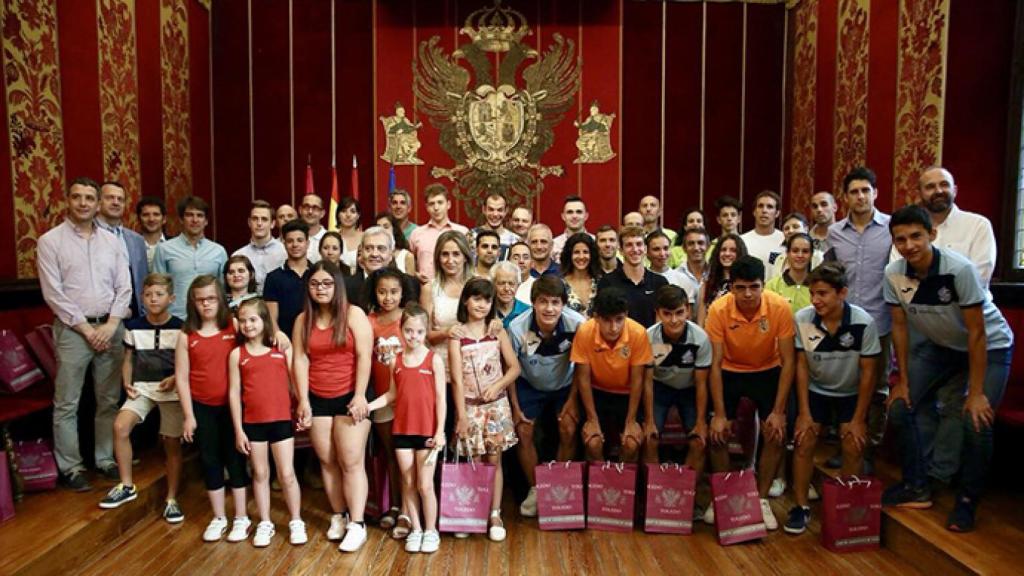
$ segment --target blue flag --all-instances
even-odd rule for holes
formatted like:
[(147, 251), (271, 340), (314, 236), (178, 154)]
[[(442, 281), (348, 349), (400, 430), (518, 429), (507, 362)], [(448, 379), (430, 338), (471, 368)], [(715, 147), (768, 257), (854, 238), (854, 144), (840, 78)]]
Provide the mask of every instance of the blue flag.
[(389, 171), (388, 196), (389, 198), (397, 187), (396, 182), (396, 176), (394, 166), (392, 165)]

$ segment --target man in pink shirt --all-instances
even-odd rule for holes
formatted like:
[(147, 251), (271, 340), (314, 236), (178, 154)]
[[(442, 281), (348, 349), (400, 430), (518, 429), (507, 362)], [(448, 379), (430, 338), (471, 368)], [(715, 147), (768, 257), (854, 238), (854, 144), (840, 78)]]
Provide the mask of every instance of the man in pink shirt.
[(464, 226), (450, 221), (448, 214), (451, 207), (447, 189), (441, 184), (434, 183), (427, 186), (424, 191), (426, 198), (426, 207), (430, 219), (427, 223), (416, 228), (412, 233), (409, 239), (410, 247), (416, 257), (417, 270), (422, 280), (430, 280), (434, 277), (433, 256), (437, 239), (444, 231), (455, 230), (464, 234), (468, 234), (468, 229)]

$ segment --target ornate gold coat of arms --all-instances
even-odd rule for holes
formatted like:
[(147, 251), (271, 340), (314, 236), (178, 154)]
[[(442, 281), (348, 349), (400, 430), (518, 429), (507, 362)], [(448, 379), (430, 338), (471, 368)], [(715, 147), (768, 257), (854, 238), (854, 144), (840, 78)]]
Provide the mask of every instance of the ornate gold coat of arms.
[(611, 127), (616, 115), (600, 113), (598, 101), (594, 101), (590, 106), (589, 115), (583, 122), (574, 121), (574, 125), (578, 130), (578, 137), (576, 143), (578, 151), (578, 157), (573, 161), (577, 164), (592, 163), (605, 163), (616, 156), (611, 147), (610, 138)]
[(416, 156), (421, 146), (418, 136), (418, 130), (423, 124), (418, 122), (412, 124), (406, 116), (405, 110), (400, 102), (396, 102), (394, 116), (383, 116), (379, 118), (384, 127), (386, 136), (386, 150), (380, 158), (394, 165), (420, 165), (424, 162)]
[[(431, 174), (436, 178), (446, 178), (454, 182), (453, 195), (464, 202), (470, 215), (479, 220), (482, 200), (492, 191), (502, 192), (512, 206), (521, 205), (543, 190), (543, 179), (549, 175), (560, 176), (563, 171), (560, 165), (544, 166), (541, 157), (554, 144), (553, 128), (569, 108), (580, 84), (581, 61), (575, 55), (574, 43), (556, 34), (544, 55), (520, 41), (532, 33), (523, 15), (494, 1), (494, 6), (471, 12), (460, 32), (471, 39), (447, 56), (438, 45), (439, 37), (435, 36), (421, 43), (413, 63), (414, 88), (420, 109), (440, 131), (440, 146), (456, 162), (452, 168), (433, 167)], [(518, 69), (527, 61), (533, 61), (521, 72), (524, 87), (516, 87)]]

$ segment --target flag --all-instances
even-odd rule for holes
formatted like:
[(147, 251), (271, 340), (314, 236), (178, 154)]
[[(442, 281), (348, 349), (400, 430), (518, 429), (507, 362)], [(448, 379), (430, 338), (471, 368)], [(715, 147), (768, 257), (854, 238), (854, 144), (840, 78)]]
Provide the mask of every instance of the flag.
[(393, 164), (389, 171), (388, 196), (389, 200), (397, 186), (396, 181), (396, 175), (395, 170)]
[(311, 162), (311, 154), (307, 158), (306, 174), (305, 179), (305, 195), (311, 195), (315, 194), (312, 169)]
[(340, 202), (340, 198), (337, 177), (335, 162), (332, 159), (331, 174), (331, 187), (328, 230), (334, 231), (338, 230), (337, 212)]
[(355, 154), (353, 155), (352, 163), (351, 182), (351, 195), (354, 200), (358, 201), (359, 197), (358, 170), (357, 162)]

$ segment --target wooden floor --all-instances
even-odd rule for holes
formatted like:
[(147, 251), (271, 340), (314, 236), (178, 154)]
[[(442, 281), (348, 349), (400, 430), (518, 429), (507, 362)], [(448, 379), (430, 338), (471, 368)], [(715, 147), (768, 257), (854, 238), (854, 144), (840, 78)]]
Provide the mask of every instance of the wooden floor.
[[(7, 574), (299, 574), (501, 574), (656, 574), (667, 573), (718, 574), (884, 574), (1018, 573), (1015, 568), (1024, 564), (1023, 499), (997, 493), (983, 503), (977, 533), (956, 535), (942, 529), (952, 499), (948, 494), (940, 498), (934, 510), (889, 512), (883, 524), (883, 550), (841, 555), (826, 551), (819, 543), (819, 506), (815, 505), (809, 532), (793, 538), (780, 530), (760, 542), (724, 547), (716, 542), (712, 528), (698, 522), (692, 536), (648, 535), (639, 530), (626, 534), (591, 531), (569, 532), (540, 532), (535, 520), (519, 519), (512, 501), (505, 504), (508, 539), (503, 543), (491, 543), (481, 535), (462, 541), (443, 534), (441, 551), (432, 555), (410, 555), (378, 528), (370, 527), (370, 540), (357, 554), (344, 554), (324, 538), (328, 517), (324, 492), (309, 490), (303, 492), (304, 514), (311, 540), (302, 547), (287, 544), (287, 519), (279, 493), (273, 496), (274, 519), (279, 531), (269, 548), (257, 550), (248, 542), (203, 544), (200, 535), (211, 515), (198, 475), (193, 473), (181, 500), (187, 519), (182, 525), (171, 526), (158, 517), (163, 495), (160, 455), (147, 455), (135, 475), (143, 489), (139, 500), (114, 511), (101, 511), (96, 505), (108, 484), (98, 485), (91, 493), (77, 494), (61, 491), (30, 495), (17, 508), (17, 518), (0, 526), (0, 575)], [(792, 502), (785, 497), (772, 501), (781, 524)], [(250, 517), (256, 514), (250, 502)]]

